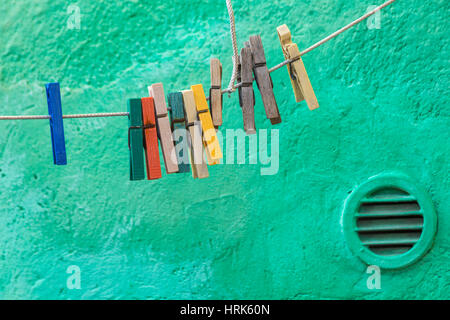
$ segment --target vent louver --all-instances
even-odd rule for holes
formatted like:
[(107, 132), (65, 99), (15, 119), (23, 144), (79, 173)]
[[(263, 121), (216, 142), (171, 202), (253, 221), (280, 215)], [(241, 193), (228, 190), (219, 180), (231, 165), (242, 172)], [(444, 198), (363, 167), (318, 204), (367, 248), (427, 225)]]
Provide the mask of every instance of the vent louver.
[(419, 240), (422, 233), (424, 219), (420, 206), (415, 197), (404, 191), (399, 189), (389, 188), (389, 190), (381, 190), (376, 192), (361, 200), (361, 204), (358, 211), (355, 230), (358, 234), (361, 242), (373, 252), (383, 256), (393, 256), (405, 253), (411, 249)]
[(432, 202), (426, 193), (412, 182), (408, 177), (401, 174), (385, 173), (371, 178), (356, 188), (350, 195), (346, 201), (343, 214), (343, 222), (344, 232), (348, 245), (352, 252), (368, 264), (390, 269), (404, 267), (416, 261), (421, 257), (431, 248), (437, 227), (437, 219)]

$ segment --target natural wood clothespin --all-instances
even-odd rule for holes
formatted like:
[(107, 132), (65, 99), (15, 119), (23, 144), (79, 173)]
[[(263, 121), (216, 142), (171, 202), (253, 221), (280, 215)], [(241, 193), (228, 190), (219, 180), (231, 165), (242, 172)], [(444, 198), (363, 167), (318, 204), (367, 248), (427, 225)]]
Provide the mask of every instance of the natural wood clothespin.
[(267, 117), (271, 122), (272, 124), (276, 124), (281, 123), (281, 119), (278, 108), (275, 98), (273, 90), (273, 84), (267, 67), (265, 54), (261, 38), (259, 35), (250, 37), (250, 46), (253, 57), (253, 70), (258, 87), (261, 94)]
[(190, 155), (192, 170), (193, 177), (201, 179), (209, 177), (208, 169), (206, 163), (204, 159), (204, 153), (203, 140), (201, 130), (201, 125), (197, 117), (197, 113), (194, 95), (192, 90), (186, 90), (182, 92), (187, 123), (187, 129), (190, 135), (190, 139), (188, 139), (190, 143)]
[(214, 126), (216, 129), (222, 125), (222, 110), (223, 106), (222, 83), (222, 65), (218, 59), (214, 58), (211, 60), (211, 64), (210, 68), (211, 72), (211, 77), (210, 100), (210, 104), (211, 114)]
[(159, 84), (154, 84), (148, 87), (149, 95), (154, 98), (156, 116), (157, 118), (157, 127), (159, 138), (161, 142), (161, 146), (165, 164), (166, 171), (168, 174), (175, 173), (179, 171), (172, 135), (166, 102), (162, 83), (157, 83)]
[(286, 24), (277, 28), (278, 34), (282, 48), (286, 60), (296, 60), (287, 65), (288, 71), (290, 77), (296, 100), (297, 103), (305, 100), (310, 110), (313, 110), (319, 107), (319, 105), (301, 57), (297, 44), (292, 42), (291, 33)]
[(241, 53), (239, 57), (239, 64), (238, 71), (239, 77), (238, 81), (243, 84), (239, 89), (239, 99), (243, 114), (244, 129), (247, 134), (256, 134), (255, 121), (254, 109), (255, 101), (255, 96), (253, 88), (253, 74), (252, 70), (253, 66), (253, 62), (251, 50), (248, 46), (241, 49)]

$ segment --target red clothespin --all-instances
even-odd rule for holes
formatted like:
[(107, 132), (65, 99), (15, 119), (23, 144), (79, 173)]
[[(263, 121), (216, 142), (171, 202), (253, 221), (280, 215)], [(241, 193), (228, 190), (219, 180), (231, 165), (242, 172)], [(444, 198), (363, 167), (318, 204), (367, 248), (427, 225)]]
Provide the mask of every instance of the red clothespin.
[(144, 140), (144, 145), (145, 151), (147, 172), (147, 176), (148, 180), (160, 179), (162, 176), (159, 153), (159, 147), (157, 135), (155, 114), (154, 103), (154, 99), (151, 97), (146, 97), (141, 99), (142, 103), (142, 116), (143, 120)]

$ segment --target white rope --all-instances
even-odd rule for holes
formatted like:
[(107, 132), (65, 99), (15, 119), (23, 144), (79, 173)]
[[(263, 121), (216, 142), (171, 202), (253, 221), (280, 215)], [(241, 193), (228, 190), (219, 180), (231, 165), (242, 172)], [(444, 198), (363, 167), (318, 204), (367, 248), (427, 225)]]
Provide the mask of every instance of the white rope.
[[(236, 36), (234, 15), (231, 3), (231, 0), (226, 0), (228, 11), (230, 18), (230, 27), (233, 49), (233, 72), (228, 89), (222, 90), (222, 94), (234, 92), (237, 88), (242, 86), (242, 83), (234, 84), (237, 78), (238, 64), (238, 50)], [(301, 56), (313, 50), (347, 30), (366, 19), (372, 15), (396, 1), (397, 0), (389, 0), (383, 4), (335, 32), (308, 48), (300, 53)], [(128, 116), (129, 112), (120, 112), (116, 113), (78, 114), (72, 115), (64, 115), (63, 118), (82, 118), (105, 117), (124, 116)], [(46, 115), (40, 115), (36, 116), (0, 116), (0, 120), (17, 120), (40, 119), (50, 119), (50, 116)], [(268, 70), (272, 72), (281, 68), (286, 65), (295, 61), (296, 60), (286, 60), (281, 63)]]
[(230, 93), (236, 90), (234, 84), (237, 78), (238, 74), (238, 48), (236, 34), (235, 21), (234, 12), (232, 7), (231, 0), (226, 0), (226, 3), (229, 15), (230, 29), (232, 43), (233, 53), (232, 61), (233, 59), (233, 70), (231, 78), (228, 87), (225, 91)]

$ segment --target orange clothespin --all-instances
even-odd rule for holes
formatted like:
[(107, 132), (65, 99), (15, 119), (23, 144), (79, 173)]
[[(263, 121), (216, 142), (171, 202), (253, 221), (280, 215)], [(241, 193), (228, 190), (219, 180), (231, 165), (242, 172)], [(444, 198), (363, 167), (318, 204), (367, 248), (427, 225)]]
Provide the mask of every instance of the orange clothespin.
[(154, 105), (154, 99), (151, 97), (146, 97), (141, 99), (142, 103), (142, 114), (144, 134), (144, 141), (146, 161), (147, 172), (147, 176), (148, 180), (158, 179), (162, 177), (160, 161), (159, 152), (159, 148), (157, 135), (155, 114)]

